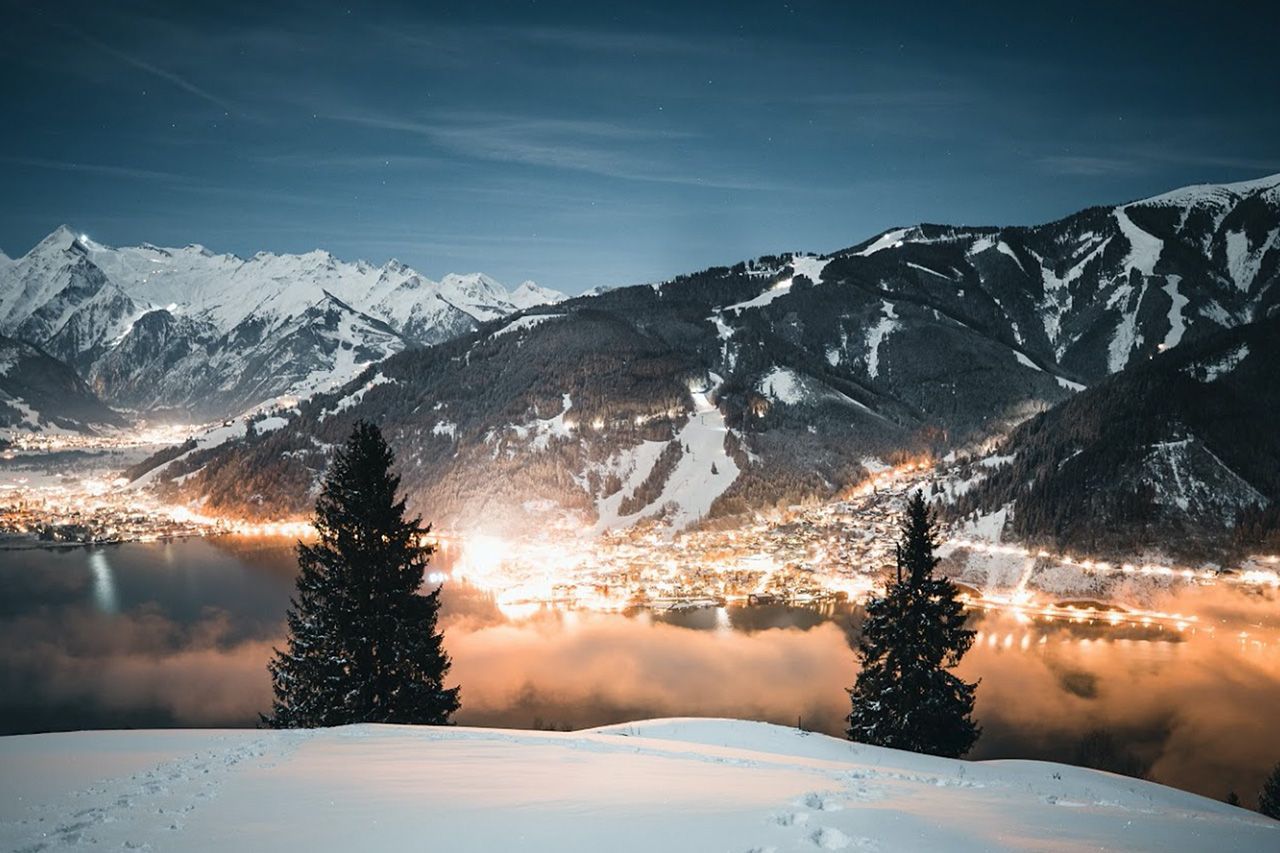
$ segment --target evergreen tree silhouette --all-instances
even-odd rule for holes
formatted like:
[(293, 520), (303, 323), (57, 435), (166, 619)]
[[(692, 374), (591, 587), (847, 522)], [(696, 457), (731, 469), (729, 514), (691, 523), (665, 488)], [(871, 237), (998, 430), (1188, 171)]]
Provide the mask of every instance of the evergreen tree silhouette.
[(275, 697), (271, 714), (262, 716), (265, 724), (278, 728), (330, 726), (361, 722), (447, 724), (459, 705), (458, 688), (443, 686), (450, 664), (437, 628), (439, 588), (427, 594), (418, 593), (432, 548), (421, 541), (430, 528), (422, 528), (421, 518), (405, 519), (405, 501), (397, 495), (401, 479), (390, 472), (394, 457), (376, 426), (360, 420), (328, 469), (315, 509), (316, 545), (298, 544), (299, 573), (296, 592), (288, 612), (289, 636), (285, 650), (278, 649), (269, 665)]
[(858, 653), (862, 668), (850, 693), (852, 706), (847, 737), (863, 743), (957, 758), (969, 751), (981, 731), (972, 718), (976, 684), (966, 683), (950, 672), (973, 643), (974, 632), (965, 628), (965, 615), (954, 584), (948, 579), (934, 575), (936, 536), (934, 520), (919, 490), (909, 500), (896, 553), (896, 576), (883, 594), (869, 601)]

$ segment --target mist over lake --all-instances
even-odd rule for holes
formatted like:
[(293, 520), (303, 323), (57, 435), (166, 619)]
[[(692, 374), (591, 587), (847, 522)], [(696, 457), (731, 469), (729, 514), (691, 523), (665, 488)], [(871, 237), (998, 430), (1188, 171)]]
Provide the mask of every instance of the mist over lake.
[[(3, 733), (98, 728), (255, 726), (271, 700), (265, 662), (280, 642), (297, 563), (286, 540), (227, 537), (85, 549), (4, 551), (0, 560), (0, 729)], [(758, 719), (841, 735), (856, 664), (852, 647), (861, 615), (856, 605), (714, 607), (670, 613), (641, 610), (625, 615), (547, 608), (510, 619), (489, 594), (447, 581), (441, 623), (454, 665), (449, 681), (463, 686), (459, 725), (578, 729), (651, 717), (706, 716)], [(1214, 630), (1126, 629), (1077, 624), (1022, 622), (1008, 614), (981, 611), (970, 618), (980, 636), (959, 670), (966, 679), (981, 679), (976, 714), (984, 730), (971, 757), (1077, 760), (1087, 739), (1101, 731), (1132, 766), (1158, 781), (1217, 797), (1257, 786), (1280, 742), (1280, 733), (1255, 709), (1280, 706), (1280, 655), (1276, 654), (1275, 594), (1209, 588), (1183, 592), (1173, 606), (1200, 607), (1222, 626)]]

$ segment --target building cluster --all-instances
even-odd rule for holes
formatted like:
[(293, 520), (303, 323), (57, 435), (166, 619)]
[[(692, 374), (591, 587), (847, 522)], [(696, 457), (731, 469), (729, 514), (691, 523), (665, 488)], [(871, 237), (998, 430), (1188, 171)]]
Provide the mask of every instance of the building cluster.
[(102, 481), (88, 480), (31, 489), (7, 488), (0, 490), (0, 535), (31, 540), (44, 544), (105, 544), (129, 541), (153, 541), (203, 535), (209, 532), (206, 525), (199, 519), (169, 512), (142, 495), (109, 488)]
[(771, 519), (732, 529), (705, 529), (674, 535), (658, 526), (637, 526), (578, 541), (521, 542), (510, 546), (491, 537), (459, 537), (452, 575), (494, 593), (500, 605), (513, 610), (546, 603), (616, 611), (637, 606), (676, 610), (727, 604), (805, 603), (861, 597), (881, 584), (893, 565), (898, 520), (907, 495), (929, 477), (930, 465), (919, 464), (881, 471), (873, 480), (838, 500), (790, 508)]

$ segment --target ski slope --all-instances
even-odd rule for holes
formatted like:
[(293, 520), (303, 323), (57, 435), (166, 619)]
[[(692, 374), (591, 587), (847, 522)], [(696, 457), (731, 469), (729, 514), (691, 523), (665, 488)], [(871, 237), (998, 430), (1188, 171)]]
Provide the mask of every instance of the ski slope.
[(0, 738), (0, 849), (304, 850), (309, 852), (413, 849), (451, 851), (750, 851), (1229, 850), (1239, 852), (1280, 850), (1280, 824), (1244, 810), (1143, 781), (1048, 763), (1022, 761), (964, 762), (868, 747), (784, 727), (732, 720), (666, 719), (571, 733), (363, 725), (315, 731), (194, 730), (90, 732)]

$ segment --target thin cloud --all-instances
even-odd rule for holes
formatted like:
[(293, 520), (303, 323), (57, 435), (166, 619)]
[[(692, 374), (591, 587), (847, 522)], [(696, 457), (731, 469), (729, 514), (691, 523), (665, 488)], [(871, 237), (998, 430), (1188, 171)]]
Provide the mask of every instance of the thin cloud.
[(507, 115), (445, 116), (443, 121), (433, 123), (367, 114), (327, 114), (329, 120), (420, 136), (459, 155), (486, 160), (577, 171), (626, 180), (734, 190), (769, 191), (795, 189), (772, 183), (738, 179), (717, 174), (704, 175), (676, 172), (657, 159), (621, 150), (618, 145), (680, 139), (689, 136), (685, 132), (644, 128), (592, 120), (515, 117)]
[(0, 162), (9, 164), (62, 171), (69, 171), (110, 177), (158, 181), (193, 186), (198, 183), (195, 179), (176, 173), (135, 167), (59, 160), (32, 157), (10, 156), (0, 156)]
[(933, 88), (911, 89), (891, 89), (809, 94), (790, 99), (794, 102), (818, 106), (857, 108), (922, 108), (953, 107), (971, 103), (977, 99), (974, 94), (953, 89)]
[(217, 106), (228, 113), (237, 111), (237, 107), (228, 101), (191, 82), (177, 73), (161, 68), (138, 57), (113, 47), (93, 37), (72, 28), (65, 28), (81, 39), (124, 63), (164, 80), (193, 95)]
[(1036, 163), (1046, 171), (1055, 174), (1081, 176), (1100, 176), (1132, 173), (1138, 168), (1136, 163), (1130, 159), (1092, 156), (1059, 155), (1037, 158)]
[(1280, 171), (1280, 158), (1266, 158), (1240, 157), (1220, 154), (1162, 151), (1148, 153), (1151, 159), (1170, 164), (1233, 169), (1245, 171), (1274, 172)]
[(1271, 173), (1280, 171), (1280, 159), (1243, 157), (1214, 153), (1204, 153), (1184, 150), (1149, 148), (1138, 148), (1112, 154), (1082, 155), (1054, 155), (1035, 158), (1034, 163), (1051, 174), (1082, 176), (1101, 176), (1130, 175), (1168, 166), (1183, 166)]
[(268, 165), (308, 168), (321, 168), (344, 169), (355, 171), (414, 168), (448, 165), (454, 162), (446, 157), (423, 155), (386, 154), (359, 154), (341, 155), (310, 153), (303, 150), (285, 153), (255, 155), (251, 160)]
[(711, 38), (671, 33), (609, 30), (577, 27), (536, 27), (453, 25), (434, 23), (428, 28), (411, 29), (375, 25), (370, 28), (382, 38), (414, 46), (432, 48), (432, 57), (439, 58), (441, 53), (462, 55), (466, 53), (469, 45), (479, 45), (490, 50), (495, 43), (537, 47), (541, 46), (569, 52), (666, 56), (680, 55), (696, 57), (730, 53), (740, 50), (747, 40), (734, 37)]

